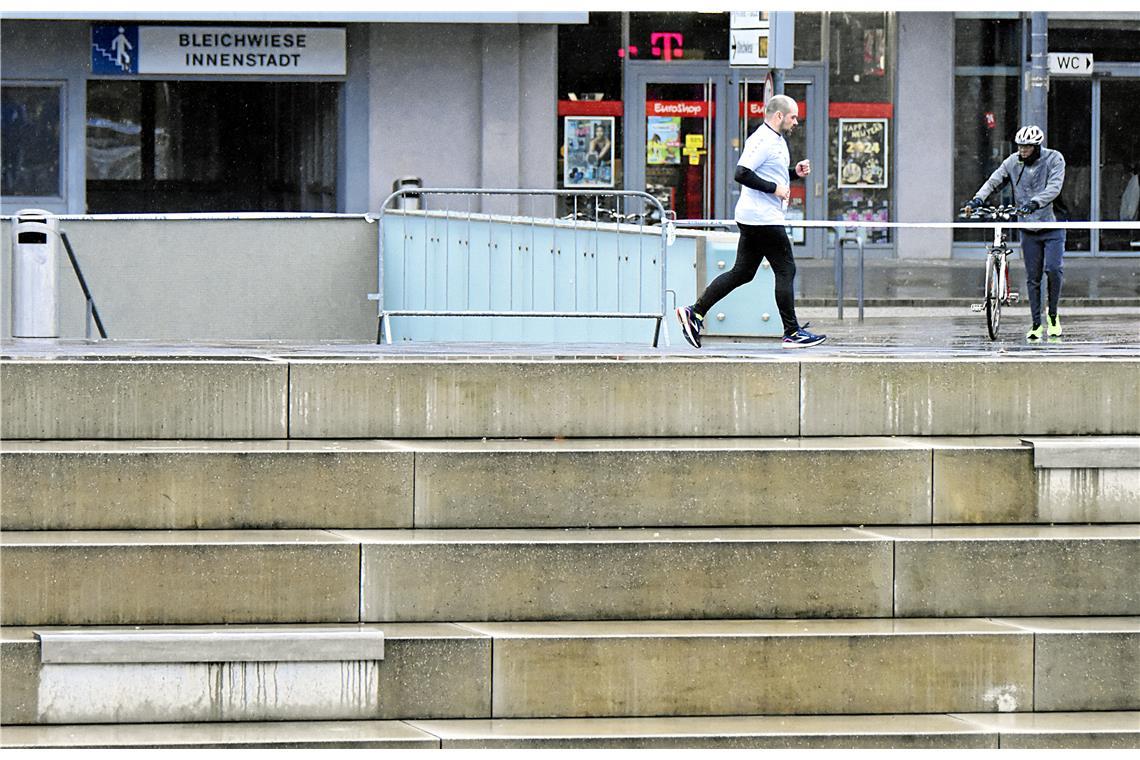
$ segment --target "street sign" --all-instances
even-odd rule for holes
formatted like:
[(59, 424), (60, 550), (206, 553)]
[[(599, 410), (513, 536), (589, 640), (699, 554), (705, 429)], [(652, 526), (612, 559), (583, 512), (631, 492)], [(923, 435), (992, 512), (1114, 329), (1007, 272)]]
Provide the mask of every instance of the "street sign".
[(793, 66), (794, 40), (794, 12), (731, 12), (730, 17), (729, 62), (731, 67), (745, 67), (787, 69)]
[(1059, 53), (1049, 52), (1048, 57), (1048, 67), (1050, 75), (1059, 76), (1067, 75), (1072, 76), (1088, 76), (1092, 74), (1094, 62), (1092, 53)]

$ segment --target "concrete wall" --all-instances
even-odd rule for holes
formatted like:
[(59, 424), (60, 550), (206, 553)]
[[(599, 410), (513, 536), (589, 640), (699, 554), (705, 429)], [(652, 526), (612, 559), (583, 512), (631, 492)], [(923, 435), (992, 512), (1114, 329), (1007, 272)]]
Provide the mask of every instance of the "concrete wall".
[[(376, 336), (376, 306), (366, 295), (375, 290), (377, 279), (377, 225), (350, 218), (319, 220), (182, 221), (63, 221), (60, 226), (72, 243), (110, 338), (156, 340), (277, 340), (370, 342)], [(59, 322), (61, 338), (83, 338), (85, 323), (85, 301), (64, 251), (59, 251)], [(0, 224), (0, 338), (11, 337), (11, 223)]]
[[(376, 209), (390, 192), (395, 178), (410, 175), (421, 177), (427, 187), (554, 187), (555, 176), (557, 67), (555, 26), (405, 24), (372, 26), (373, 75), (369, 85), (373, 107), (370, 140), (374, 147), (371, 169), (371, 208)], [(511, 211), (501, 200), (472, 210)]]
[[(894, 219), (909, 222), (936, 222), (955, 221), (950, 215), (957, 201), (953, 198), (954, 18), (951, 12), (903, 12), (898, 15), (898, 70), (896, 105), (896, 184)], [(900, 229), (898, 233), (897, 254), (899, 258), (949, 258), (951, 254), (952, 230)]]

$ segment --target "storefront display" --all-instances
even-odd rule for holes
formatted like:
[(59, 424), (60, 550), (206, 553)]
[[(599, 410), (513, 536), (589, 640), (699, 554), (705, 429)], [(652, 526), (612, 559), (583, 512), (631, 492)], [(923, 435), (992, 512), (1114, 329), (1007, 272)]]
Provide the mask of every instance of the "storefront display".
[(565, 187), (614, 187), (614, 147), (613, 143), (614, 117), (564, 117), (564, 157), (563, 183)]

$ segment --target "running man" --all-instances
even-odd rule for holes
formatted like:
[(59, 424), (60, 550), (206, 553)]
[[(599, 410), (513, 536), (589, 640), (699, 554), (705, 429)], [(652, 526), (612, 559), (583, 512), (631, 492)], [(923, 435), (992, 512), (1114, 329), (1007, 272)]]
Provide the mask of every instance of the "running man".
[[(790, 199), (790, 155), (785, 135), (795, 129), (799, 122), (797, 102), (786, 95), (776, 95), (766, 104), (764, 122), (747, 140), (735, 171), (734, 180), (742, 186), (734, 216), (740, 235), (734, 268), (713, 280), (693, 305), (676, 309), (686, 341), (700, 349), (704, 317), (713, 306), (737, 287), (752, 281), (763, 259), (767, 258), (775, 276), (775, 297), (783, 325), (783, 348), (801, 348), (821, 344), (827, 337), (811, 333), (798, 323), (795, 312), (793, 283), (796, 270), (791, 245), (785, 226), (785, 215)], [(805, 158), (794, 166), (795, 174), (802, 179), (811, 173), (810, 162)]]

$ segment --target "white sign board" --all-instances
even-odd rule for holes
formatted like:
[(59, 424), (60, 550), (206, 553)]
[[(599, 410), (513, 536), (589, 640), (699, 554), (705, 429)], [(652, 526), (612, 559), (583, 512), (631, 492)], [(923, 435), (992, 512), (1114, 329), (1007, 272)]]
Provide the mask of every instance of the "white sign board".
[(769, 30), (765, 29), (734, 29), (730, 31), (729, 60), (730, 66), (759, 66), (766, 67), (769, 63), (768, 47), (769, 41)]
[(217, 27), (141, 26), (138, 30), (138, 74), (207, 74), (292, 76), (303, 75), (346, 75), (345, 32), (344, 28)]
[(768, 12), (742, 12), (734, 11), (730, 13), (730, 29), (747, 29), (768, 28), (769, 25)]
[(1050, 75), (1092, 76), (1094, 62), (1092, 53), (1059, 53), (1049, 52), (1048, 57), (1048, 67)]

